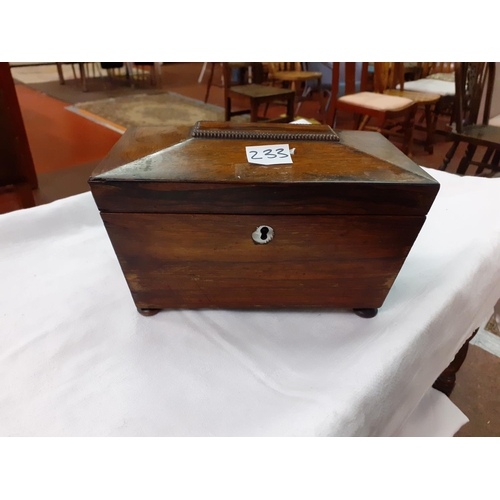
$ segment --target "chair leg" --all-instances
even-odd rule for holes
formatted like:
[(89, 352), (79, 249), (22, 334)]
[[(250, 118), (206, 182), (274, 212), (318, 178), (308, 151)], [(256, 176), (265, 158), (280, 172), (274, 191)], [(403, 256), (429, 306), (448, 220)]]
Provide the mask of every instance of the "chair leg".
[(498, 167), (500, 163), (500, 150), (497, 150), (494, 155), (492, 162), (491, 161), (492, 166), (494, 166)]
[(162, 83), (162, 63), (160, 62), (156, 62), (154, 63), (155, 83), (157, 87), (161, 87)]
[(80, 74), (82, 87), (83, 92), (86, 92), (87, 90), (86, 79), (85, 63), (78, 63), (79, 65)]
[(478, 175), (482, 173), (487, 165), (494, 151), (492, 148), (488, 148), (485, 153), (480, 164), (477, 169), (475, 175)]
[(427, 104), (425, 107), (426, 132), (425, 151), (432, 155), (434, 150), (433, 149), (434, 122), (432, 118), (432, 114), (431, 105)]
[(135, 80), (133, 66), (132, 62), (126, 62), (125, 65), (127, 74), (130, 81), (131, 88), (135, 88)]
[(329, 111), (329, 118), (327, 118), (327, 122), (330, 127), (335, 128), (336, 124), (337, 113), (337, 109), (334, 102), (334, 105), (332, 105), (332, 109), (333, 110)]
[(198, 83), (201, 83), (203, 79), (205, 71), (206, 71), (207, 65), (209, 63), (205, 62), (204, 62), (198, 79)]
[(469, 144), (463, 157), (457, 169), (457, 174), (464, 175), (466, 172), (473, 158), (475, 151), (476, 153), (477, 146), (472, 144)]
[(294, 106), (295, 102), (293, 97), (287, 100), (287, 119), (288, 123), (292, 122), (294, 119)]
[(225, 121), (230, 121), (231, 115), (231, 100), (230, 98), (226, 98), (225, 103)]
[(407, 156), (411, 157), (412, 153), (413, 142), (414, 132), (414, 125), (417, 106), (415, 105), (410, 111), (404, 127), (403, 151)]
[(213, 77), (215, 69), (215, 64), (217, 63), (211, 63), (211, 67), (208, 81), (206, 91), (205, 98), (204, 102), (207, 103), (209, 96), (210, 90), (212, 85)]
[(306, 83), (306, 85), (302, 94), (301, 99), (298, 104), (296, 110), (297, 114), (298, 114), (302, 103), (312, 91), (312, 87)]
[(258, 120), (258, 115), (259, 103), (254, 101), (251, 101), (250, 106), (251, 110), (250, 121), (253, 122), (257, 122)]
[(358, 117), (357, 122), (356, 130), (363, 130), (368, 123), (371, 117), (368, 115), (363, 115), (365, 116), (359, 115), (359, 119)]
[(62, 63), (58, 62), (59, 63), (56, 63), (59, 79), (60, 84), (63, 85), (65, 84), (64, 76), (62, 67)]
[(317, 90), (318, 94), (319, 106), (319, 113), (320, 121), (323, 125), (325, 122), (325, 109), (324, 104), (323, 93), (321, 83), (321, 78), (319, 78), (318, 81), (318, 85)]
[(439, 168), (439, 170), (444, 171), (447, 169), (448, 165), (452, 159), (455, 154), (460, 142), (461, 141), (454, 141), (448, 152), (445, 156), (442, 164)]
[(27, 183), (23, 183), (14, 186), (15, 193), (20, 203), (23, 208), (30, 208), (35, 206), (36, 204), (33, 196), (33, 192), (31, 186)]
[(492, 172), (491, 174), (493, 175), (499, 172), (500, 160), (500, 150), (496, 150), (492, 160), (489, 166), (491, 167)]

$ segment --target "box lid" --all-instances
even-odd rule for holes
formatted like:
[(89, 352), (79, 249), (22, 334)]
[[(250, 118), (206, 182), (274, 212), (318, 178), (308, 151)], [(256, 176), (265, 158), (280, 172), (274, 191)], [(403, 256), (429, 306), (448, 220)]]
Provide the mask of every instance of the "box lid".
[[(89, 181), (93, 195), (100, 210), (111, 212), (174, 213), (292, 214), (369, 214), (422, 215), (428, 212), (439, 189), (440, 184), (379, 133), (359, 131), (334, 131), (326, 125), (318, 125), (199, 122), (193, 127), (147, 127), (128, 130), (93, 173)], [(288, 144), (295, 149), (292, 164), (267, 166), (255, 165), (247, 162), (245, 146)]]

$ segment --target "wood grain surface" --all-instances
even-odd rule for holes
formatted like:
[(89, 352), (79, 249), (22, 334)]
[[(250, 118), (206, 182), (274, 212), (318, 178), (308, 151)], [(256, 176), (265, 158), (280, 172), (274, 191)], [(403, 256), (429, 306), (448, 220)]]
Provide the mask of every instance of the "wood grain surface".
[[(103, 213), (102, 217), (123, 270), (137, 307), (149, 309), (206, 308), (376, 308), (381, 306), (424, 222), (425, 217), (383, 216), (267, 216), (140, 214)], [(251, 235), (261, 225), (271, 226), (275, 233), (274, 239), (266, 245), (254, 244)]]
[[(380, 134), (369, 132), (345, 131), (339, 132), (340, 142), (303, 141), (289, 141), (296, 151), (291, 165), (261, 166), (247, 163), (244, 147), (251, 145), (265, 145), (267, 141), (257, 140), (191, 138), (189, 128), (149, 128), (129, 130), (98, 167), (89, 180), (93, 195), (100, 210), (105, 212), (171, 213), (286, 214), (339, 214), (426, 215), (439, 189), (439, 184)], [(224, 132), (254, 130), (259, 133), (272, 132), (315, 133), (322, 134), (331, 130), (328, 126), (261, 124), (216, 124), (212, 128)]]

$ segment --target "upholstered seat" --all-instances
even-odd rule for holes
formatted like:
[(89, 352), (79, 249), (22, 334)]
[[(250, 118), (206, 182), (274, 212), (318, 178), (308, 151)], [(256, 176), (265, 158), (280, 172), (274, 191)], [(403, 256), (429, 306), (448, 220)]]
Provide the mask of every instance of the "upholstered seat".
[(455, 83), (453, 82), (439, 80), (428, 78), (424, 78), (418, 80), (406, 82), (404, 84), (404, 89), (409, 91), (424, 92), (439, 94), (441, 96), (455, 96)]
[(425, 92), (419, 92), (393, 89), (389, 89), (383, 92), (387, 95), (406, 98), (411, 100), (420, 104), (431, 104), (436, 102), (442, 97), (438, 94), (431, 93)]
[(426, 123), (426, 136), (425, 149), (431, 154), (433, 154), (433, 135), (435, 130), (437, 119), (437, 115), (434, 115), (434, 120), (432, 117), (432, 108), (435, 109), (442, 97), (441, 95), (427, 92), (420, 92), (392, 89), (388, 89), (384, 91), (385, 95), (407, 98), (411, 100), (419, 106), (423, 107), (425, 111), (424, 115)]
[(441, 72), (430, 74), (425, 78), (439, 80), (447, 82), (451, 82), (454, 83), (455, 75), (454, 77), (454, 72), (448, 72), (446, 73)]
[[(334, 62), (332, 66), (332, 79), (331, 102), (327, 122), (334, 128), (336, 124), (336, 116), (338, 111), (353, 114), (355, 118), (354, 128), (360, 130), (374, 130), (388, 137), (398, 138), (402, 140), (402, 149), (405, 154), (410, 155), (412, 146), (414, 121), (417, 103), (406, 97), (386, 95), (382, 93), (389, 88), (389, 82), (402, 67), (401, 63), (374, 63), (374, 92), (367, 91), (368, 75), (368, 63), (363, 62), (359, 68), (358, 63), (350, 62), (342, 63)], [(342, 78), (346, 95), (340, 96), (339, 90)], [(369, 125), (370, 120), (374, 120), (375, 124)], [(357, 76), (360, 68), (361, 78)], [(359, 80), (359, 92), (357, 83)]]
[(407, 98), (387, 95), (370, 92), (358, 92), (360, 93), (347, 95), (339, 98), (339, 102), (347, 103), (360, 106), (374, 110), (395, 111), (403, 110), (412, 104), (412, 100)]

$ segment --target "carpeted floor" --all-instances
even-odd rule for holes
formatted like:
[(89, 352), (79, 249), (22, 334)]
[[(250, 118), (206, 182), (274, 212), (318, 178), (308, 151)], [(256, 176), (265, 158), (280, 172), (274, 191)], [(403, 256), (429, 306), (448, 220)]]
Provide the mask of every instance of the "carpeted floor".
[[(218, 106), (203, 103), (199, 101), (170, 92), (149, 95), (145, 94), (135, 95), (80, 103), (67, 107), (67, 109), (84, 117), (111, 128), (113, 124), (118, 125), (115, 129), (123, 131), (127, 128), (137, 126), (160, 126), (171, 125), (176, 126), (193, 125), (198, 121), (224, 121), (224, 109)], [(243, 115), (236, 118), (232, 121), (249, 121), (249, 115)]]

